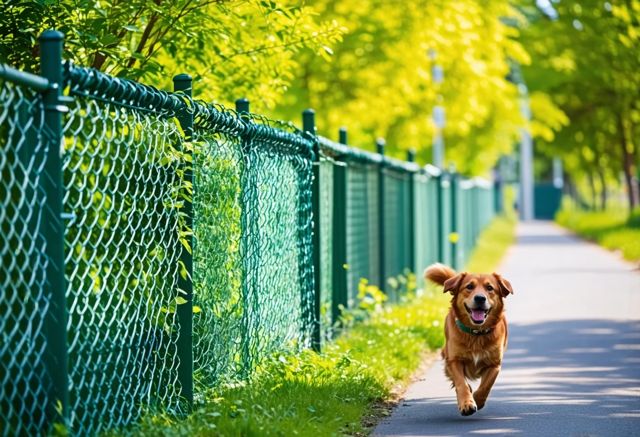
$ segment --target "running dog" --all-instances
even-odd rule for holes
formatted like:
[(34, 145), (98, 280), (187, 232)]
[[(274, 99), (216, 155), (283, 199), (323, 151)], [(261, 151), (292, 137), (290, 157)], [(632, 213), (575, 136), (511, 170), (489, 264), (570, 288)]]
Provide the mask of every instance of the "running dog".
[[(502, 358), (507, 346), (508, 330), (504, 310), (504, 298), (513, 293), (511, 283), (496, 273), (490, 274), (457, 273), (452, 269), (444, 265), (437, 263), (428, 267), (424, 273), (425, 278), (444, 286), (444, 291), (452, 294), (451, 307), (445, 321), (445, 343), (442, 353), (445, 364), (445, 374), (452, 381), (452, 385), (456, 392), (458, 408), (462, 416), (468, 416), (483, 408), (501, 368)], [(482, 379), (474, 393), (466, 380)]]

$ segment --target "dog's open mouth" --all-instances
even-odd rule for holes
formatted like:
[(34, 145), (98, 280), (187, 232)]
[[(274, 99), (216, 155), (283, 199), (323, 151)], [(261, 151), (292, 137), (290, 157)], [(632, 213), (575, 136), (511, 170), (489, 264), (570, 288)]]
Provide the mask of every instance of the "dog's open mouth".
[(489, 309), (477, 308), (472, 309), (470, 308), (465, 304), (465, 308), (469, 314), (471, 319), (474, 323), (479, 325), (480, 324), (484, 323), (490, 311), (490, 307)]

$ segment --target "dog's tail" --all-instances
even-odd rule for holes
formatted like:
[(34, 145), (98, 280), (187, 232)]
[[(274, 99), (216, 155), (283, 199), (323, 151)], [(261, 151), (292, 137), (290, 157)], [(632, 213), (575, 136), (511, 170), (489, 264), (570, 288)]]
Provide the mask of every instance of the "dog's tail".
[(455, 270), (451, 269), (451, 268), (440, 263), (435, 263), (426, 268), (424, 272), (424, 278), (430, 280), (440, 285), (444, 285), (445, 281), (455, 276), (456, 274)]

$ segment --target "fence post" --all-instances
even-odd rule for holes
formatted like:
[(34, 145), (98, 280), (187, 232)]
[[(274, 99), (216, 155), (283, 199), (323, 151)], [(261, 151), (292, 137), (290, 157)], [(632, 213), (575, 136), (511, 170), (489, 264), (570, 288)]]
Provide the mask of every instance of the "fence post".
[[(242, 268), (242, 303), (243, 307), (242, 316), (242, 323), (244, 331), (242, 338), (242, 371), (244, 376), (248, 376), (250, 371), (251, 355), (251, 343), (253, 331), (253, 325), (257, 323), (257, 311), (250, 314), (250, 309), (257, 305), (260, 261), (260, 242), (259, 217), (257, 193), (257, 168), (258, 160), (253, 157), (252, 142), (250, 137), (243, 135), (241, 147), (243, 164), (240, 177), (241, 191), (240, 197), (241, 207), (241, 238)], [(235, 109), (241, 119), (247, 123), (251, 123), (249, 99), (241, 98), (235, 101)]]
[(380, 280), (379, 285), (381, 291), (386, 291), (385, 256), (385, 186), (384, 174), (385, 162), (384, 152), (385, 144), (385, 140), (379, 137), (376, 141), (376, 148), (377, 152), (381, 157), (381, 162), (378, 169), (378, 219), (379, 259), (379, 266)]
[[(178, 379), (180, 383), (180, 396), (187, 401), (189, 410), (193, 402), (193, 343), (192, 339), (193, 331), (193, 254), (180, 245), (180, 261), (185, 271), (179, 272), (177, 281), (178, 287), (178, 296), (185, 300), (178, 304), (176, 310), (179, 328), (177, 344), (177, 354), (179, 359), (178, 372)], [(192, 77), (187, 74), (179, 74), (173, 78), (174, 91), (179, 91), (188, 96), (192, 97)], [(193, 114), (188, 111), (183, 111), (177, 117), (185, 134), (185, 142), (192, 142), (193, 130)], [(184, 213), (185, 223), (189, 230), (193, 231), (193, 206), (191, 200), (185, 200), (182, 212)], [(193, 186), (193, 167), (194, 163), (192, 158), (190, 163), (188, 163), (184, 173), (184, 180)], [(192, 251), (193, 247), (193, 236), (189, 234), (184, 237)], [(192, 152), (188, 152), (193, 156)]]
[(443, 241), (444, 225), (443, 209), (444, 205), (443, 200), (443, 188), (442, 186), (444, 178), (444, 171), (441, 171), (436, 177), (436, 209), (437, 231), (437, 256), (438, 262), (444, 262), (444, 252), (445, 250)]
[(502, 178), (501, 167), (502, 157), (498, 162), (494, 168), (493, 172), (494, 178), (493, 190), (494, 194), (494, 214), (500, 214), (503, 212), (502, 183)]
[[(411, 272), (415, 274), (417, 272), (416, 259), (416, 228), (415, 205), (415, 173), (410, 171), (409, 176), (408, 204), (409, 216), (409, 240), (408, 244), (409, 248), (409, 266)], [(410, 149), (407, 153), (407, 161), (411, 163), (415, 163), (416, 152), (414, 149)]]
[[(312, 324), (312, 349), (319, 352), (321, 348), (321, 333), (320, 318), (321, 296), (321, 248), (320, 209), (320, 186), (321, 182), (320, 173), (320, 162), (319, 145), (316, 137), (315, 116), (315, 112), (311, 109), (305, 109), (302, 115), (303, 127), (303, 131), (314, 137), (314, 151), (312, 194), (312, 207), (313, 235), (312, 239), (313, 249), (314, 285), (314, 298), (312, 304), (312, 312), (311, 316)], [(305, 320), (309, 320), (308, 316)]]
[(450, 173), (451, 207), (451, 225), (449, 237), (449, 241), (451, 246), (451, 261), (452, 267), (456, 270), (459, 268), (457, 254), (457, 247), (460, 236), (458, 235), (457, 216), (458, 213), (457, 208), (457, 192), (459, 185), (458, 174), (453, 171)]
[[(333, 233), (332, 237), (333, 253), (332, 316), (332, 323), (334, 324), (339, 321), (340, 311), (340, 306), (348, 307), (348, 277), (347, 270), (348, 266), (347, 251), (347, 209), (348, 205), (347, 192), (347, 164), (339, 160), (333, 167)], [(347, 132), (346, 128), (340, 128), (339, 133), (339, 143), (347, 145)]]
[(44, 140), (48, 142), (43, 176), (41, 180), (42, 188), (46, 195), (42, 221), (42, 230), (46, 243), (46, 254), (48, 261), (46, 271), (46, 279), (49, 297), (49, 307), (45, 317), (45, 332), (47, 343), (46, 365), (51, 381), (47, 414), (50, 423), (61, 423), (68, 425), (69, 411), (67, 329), (66, 285), (64, 256), (64, 242), (65, 226), (62, 218), (64, 189), (62, 166), (62, 114), (67, 108), (60, 103), (62, 88), (62, 62), (63, 34), (54, 30), (47, 30), (39, 37), (41, 58), (41, 75), (49, 81), (49, 88), (43, 93), (44, 115)]

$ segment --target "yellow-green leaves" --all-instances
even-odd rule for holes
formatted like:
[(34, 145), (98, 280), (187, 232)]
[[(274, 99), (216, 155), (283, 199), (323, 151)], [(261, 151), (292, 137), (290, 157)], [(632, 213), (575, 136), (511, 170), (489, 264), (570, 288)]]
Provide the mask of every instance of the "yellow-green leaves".
[[(320, 0), (312, 4), (322, 20), (335, 20), (347, 29), (341, 42), (334, 43), (332, 61), (328, 63), (312, 54), (305, 55), (293, 86), (288, 92), (280, 116), (294, 120), (305, 106), (316, 109), (320, 133), (333, 138), (340, 126), (348, 126), (351, 144), (372, 149), (375, 136), (387, 138), (388, 154), (404, 157), (408, 148), (417, 148), (419, 161), (425, 162), (431, 159), (431, 147), (434, 130), (431, 114), (435, 105), (444, 106), (447, 119), (444, 131), (448, 162), (453, 160), (461, 171), (477, 174), (487, 172), (501, 153), (509, 152), (523, 122), (519, 112), (516, 87), (507, 80), (510, 59), (525, 63), (529, 61), (527, 53), (517, 40), (517, 29), (505, 23), (507, 17), (518, 23), (524, 19), (504, 0), (485, 1), (467, 0), (452, 2), (404, 2), (400, 8), (396, 2)], [(433, 80), (432, 71), (436, 63), (444, 71), (444, 80), (440, 85)]]
[[(637, 171), (637, 139), (640, 134), (640, 110), (637, 104), (640, 99), (640, 54), (640, 1), (618, 2), (600, 2), (587, 5), (583, 1), (566, 0), (552, 3), (558, 17), (553, 19), (532, 15), (531, 22), (522, 32), (522, 41), (532, 56), (532, 64), (523, 71), (531, 92), (531, 107), (533, 115), (532, 131), (540, 141), (535, 144), (538, 155), (558, 156), (563, 158), (565, 172), (569, 174), (574, 186), (588, 188), (591, 199), (619, 185), (619, 174), (624, 171), (628, 191), (633, 193), (632, 177)], [(541, 174), (550, 173), (550, 169), (542, 166), (540, 161), (537, 168)], [(599, 207), (605, 206), (607, 195), (603, 194)], [(634, 205), (633, 196), (629, 196), (629, 204)]]
[(77, 0), (73, 2), (50, 1), (46, 2), (24, 1), (3, 9), (3, 19), (0, 23), (0, 58), (19, 68), (34, 72), (38, 71), (38, 59), (33, 56), (38, 35), (53, 24), (65, 32), (65, 57), (80, 65), (92, 67), (116, 76), (140, 80), (160, 88), (171, 89), (171, 77), (185, 71), (194, 76), (198, 99), (219, 101), (231, 106), (238, 97), (245, 96), (252, 100), (252, 110), (261, 112), (275, 105), (288, 86), (298, 62), (297, 57), (301, 50), (308, 49), (313, 53), (327, 59), (331, 58), (333, 44), (338, 41), (343, 30), (338, 22), (320, 19), (311, 7), (283, 0), (209, 1), (179, 0), (165, 1), (129, 0), (124, 2), (112, 0)]
[(546, 141), (553, 141), (556, 131), (569, 124), (569, 120), (566, 114), (554, 104), (551, 98), (548, 94), (540, 92), (532, 92), (529, 97), (529, 104), (534, 117), (530, 125), (531, 132), (534, 137), (542, 138)]

